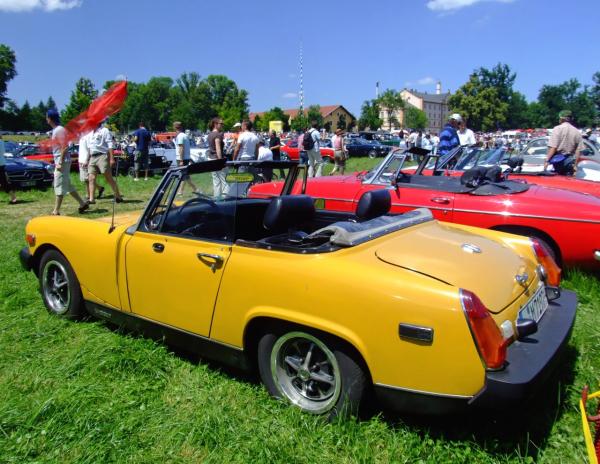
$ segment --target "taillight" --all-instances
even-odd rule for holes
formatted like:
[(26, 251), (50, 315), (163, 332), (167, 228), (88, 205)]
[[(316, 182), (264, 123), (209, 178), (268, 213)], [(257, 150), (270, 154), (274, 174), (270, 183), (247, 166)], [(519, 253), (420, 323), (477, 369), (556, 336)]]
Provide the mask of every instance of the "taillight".
[(31, 234), (27, 233), (25, 238), (27, 243), (29, 246), (30, 247), (34, 247), (36, 243), (36, 238), (34, 234)]
[(463, 309), (467, 317), (474, 338), (480, 354), (487, 368), (492, 369), (498, 369), (504, 366), (506, 358), (506, 349), (511, 339), (504, 339), (503, 335), (481, 300), (473, 293), (467, 290), (460, 289), (459, 293)]
[(532, 247), (540, 263), (545, 269), (547, 276), (547, 284), (552, 286), (559, 287), (561, 280), (561, 268), (556, 263), (546, 245), (535, 238), (531, 238)]

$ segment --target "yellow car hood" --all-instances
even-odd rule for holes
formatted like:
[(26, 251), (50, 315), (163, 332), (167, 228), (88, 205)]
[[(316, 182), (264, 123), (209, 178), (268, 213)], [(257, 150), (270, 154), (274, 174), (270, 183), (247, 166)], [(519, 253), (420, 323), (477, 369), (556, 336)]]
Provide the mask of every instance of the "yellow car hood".
[[(491, 312), (497, 313), (502, 311), (524, 292), (526, 286), (530, 285), (535, 278), (535, 263), (520, 256), (511, 248), (506, 245), (487, 238), (435, 222), (430, 222), (417, 227), (410, 228), (410, 233), (403, 233), (387, 241), (374, 252), (381, 261), (426, 275), (454, 286), (472, 291), (477, 295)], [(527, 280), (520, 285), (516, 279), (517, 274), (522, 276), (527, 273)]]
[[(139, 211), (132, 212), (124, 213), (115, 215), (114, 220), (114, 225), (117, 226), (133, 224), (137, 222), (140, 216), (141, 212)], [(110, 224), (112, 220), (112, 216), (106, 216), (96, 219), (96, 220), (100, 222), (104, 222)]]

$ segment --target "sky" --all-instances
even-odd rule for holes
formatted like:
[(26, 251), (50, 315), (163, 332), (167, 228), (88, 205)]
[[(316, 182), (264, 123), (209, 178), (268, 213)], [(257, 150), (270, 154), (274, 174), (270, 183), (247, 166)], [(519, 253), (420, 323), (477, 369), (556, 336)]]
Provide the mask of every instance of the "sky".
[(18, 76), (9, 82), (7, 95), (21, 106), (27, 99), (33, 106), (52, 95), (60, 109), (67, 103), (78, 78), (89, 77), (99, 89), (105, 81), (125, 76), (131, 81), (144, 82), (155, 75), (176, 78), (185, 72), (198, 72), (202, 77), (223, 73), (249, 92), (250, 111), (264, 111), (273, 107), (298, 108), (300, 80), (299, 56), (302, 45), (305, 106), (342, 104), (358, 118), (363, 101), (374, 98), (376, 81), (382, 90), (409, 88), (433, 93), (438, 79), (444, 91), (454, 91), (466, 82), (470, 73), (481, 66), (489, 68), (502, 61), (517, 73), (515, 89), (524, 93), (528, 100), (535, 100), (542, 85), (560, 83), (573, 78), (590, 85), (593, 73), (600, 70), (599, 0), (439, 0), (303, 1), (298, 3), (281, 0), (227, 1), (157, 0), (0, 0), (0, 41), (16, 52)]

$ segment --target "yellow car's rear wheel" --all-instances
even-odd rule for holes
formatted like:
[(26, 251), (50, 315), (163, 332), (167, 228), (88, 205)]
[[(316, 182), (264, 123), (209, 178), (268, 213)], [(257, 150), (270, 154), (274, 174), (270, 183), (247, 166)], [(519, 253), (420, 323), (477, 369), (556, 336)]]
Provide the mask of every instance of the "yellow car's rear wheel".
[(61, 253), (56, 250), (49, 250), (45, 252), (40, 261), (39, 275), (40, 289), (44, 303), (49, 312), (55, 315), (72, 319), (80, 318), (83, 313), (83, 301), (79, 282), (68, 261)]
[(282, 398), (312, 414), (327, 414), (331, 417), (342, 415), (344, 416), (357, 413), (365, 390), (366, 380), (363, 370), (341, 343), (331, 337), (292, 329), (276, 334), (271, 333), (263, 336), (258, 345), (258, 361), (261, 378), (270, 394), (277, 398)]

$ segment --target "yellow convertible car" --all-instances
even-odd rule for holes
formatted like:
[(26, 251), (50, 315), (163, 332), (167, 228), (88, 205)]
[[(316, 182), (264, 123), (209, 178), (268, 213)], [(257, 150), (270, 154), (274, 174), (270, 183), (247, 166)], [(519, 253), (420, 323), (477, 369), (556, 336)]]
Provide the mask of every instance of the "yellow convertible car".
[[(525, 237), (439, 222), (425, 208), (398, 215), (389, 215), (390, 197), (388, 190), (371, 191), (362, 196), (355, 214), (319, 210), (320, 200), (292, 192), (306, 187), (305, 169), (292, 162), (226, 162), (218, 160), (168, 170), (143, 213), (127, 214), (94, 220), (70, 217), (38, 217), (26, 225), (27, 245), (20, 253), (22, 264), (39, 278), (41, 295), (48, 312), (71, 319), (90, 314), (198, 352), (203, 356), (240, 368), (257, 369), (269, 393), (312, 413), (331, 416), (356, 412), (365, 397), (375, 393), (385, 407), (427, 413), (441, 413), (473, 406), (500, 406), (522, 400), (541, 387), (557, 363), (572, 331), (577, 301), (574, 293), (559, 289), (560, 270), (542, 245)], [(273, 196), (253, 195), (252, 182), (281, 177), (267, 185)]]

